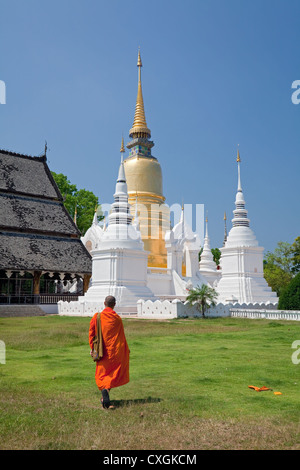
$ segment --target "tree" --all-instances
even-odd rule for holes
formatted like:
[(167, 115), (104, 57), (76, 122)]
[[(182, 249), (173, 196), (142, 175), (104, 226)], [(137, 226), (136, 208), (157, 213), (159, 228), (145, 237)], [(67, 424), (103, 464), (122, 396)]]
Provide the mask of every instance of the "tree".
[(269, 252), (265, 255), (265, 261), (268, 263), (273, 264), (280, 267), (284, 271), (290, 273), (292, 269), (293, 265), (293, 249), (291, 243), (279, 241), (273, 253)]
[(280, 296), (278, 305), (278, 309), (283, 310), (300, 310), (300, 273), (298, 273), (290, 282), (288, 285), (283, 291)]
[(292, 245), (287, 242), (279, 241), (273, 253), (271, 252), (267, 252), (264, 259), (264, 276), (269, 286), (276, 292), (279, 297), (283, 290), (288, 284), (291, 280), (293, 276), (293, 271), (292, 271), (294, 263), (293, 258), (293, 250)]
[(268, 284), (277, 294), (278, 297), (287, 285), (288, 285), (292, 278), (292, 274), (284, 271), (283, 269), (278, 266), (274, 264), (268, 263), (264, 265), (264, 276)]
[(220, 262), (221, 252), (219, 248), (212, 248), (211, 251), (213, 255), (213, 258), (217, 266), (218, 266)]
[(201, 312), (203, 317), (205, 317), (205, 312), (212, 306), (216, 306), (216, 300), (218, 295), (216, 291), (212, 288), (204, 284), (200, 287), (199, 285), (193, 289), (189, 290), (189, 293), (186, 299), (190, 306), (195, 305), (197, 309)]
[(296, 273), (300, 271), (300, 237), (297, 237), (292, 245), (292, 259), (293, 265), (292, 269), (293, 273)]
[[(96, 207), (97, 209), (97, 214), (101, 213), (101, 206), (99, 206), (98, 198), (90, 191), (83, 189), (78, 190), (76, 185), (70, 183), (66, 175), (51, 172), (54, 179), (64, 199), (64, 205), (73, 220), (76, 212), (76, 223), (81, 233), (84, 234), (91, 225), (95, 212)], [(104, 218), (102, 215), (98, 215), (98, 222)]]

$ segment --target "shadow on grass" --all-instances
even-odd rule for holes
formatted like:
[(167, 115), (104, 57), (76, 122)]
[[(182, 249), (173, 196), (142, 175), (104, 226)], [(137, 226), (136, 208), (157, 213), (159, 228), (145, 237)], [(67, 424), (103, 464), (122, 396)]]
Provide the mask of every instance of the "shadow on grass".
[(160, 398), (156, 398), (148, 397), (146, 398), (135, 399), (121, 400), (111, 400), (111, 406), (112, 404), (115, 408), (119, 408), (129, 406), (140, 404), (155, 403), (161, 402), (161, 400)]

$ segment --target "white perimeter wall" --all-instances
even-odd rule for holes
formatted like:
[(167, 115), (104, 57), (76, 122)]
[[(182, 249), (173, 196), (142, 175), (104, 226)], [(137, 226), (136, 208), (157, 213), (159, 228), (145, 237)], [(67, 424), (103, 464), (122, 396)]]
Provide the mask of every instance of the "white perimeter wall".
[[(276, 305), (272, 304), (220, 304), (210, 308), (204, 315), (208, 317), (230, 317), (250, 318), (257, 319), (261, 318), (279, 320), (295, 320), (300, 321), (300, 311), (288, 311), (276, 310)], [(172, 301), (166, 300), (162, 301), (158, 300), (153, 302), (151, 301), (138, 301), (137, 308), (138, 317), (150, 319), (167, 319), (185, 317), (198, 317), (202, 316), (195, 306), (190, 307), (187, 302), (183, 302), (177, 299)]]

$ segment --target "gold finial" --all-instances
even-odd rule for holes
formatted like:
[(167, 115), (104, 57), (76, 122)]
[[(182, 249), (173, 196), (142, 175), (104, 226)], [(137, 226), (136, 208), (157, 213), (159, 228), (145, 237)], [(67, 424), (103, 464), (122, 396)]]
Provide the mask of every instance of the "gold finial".
[(241, 162), (239, 151), (239, 147), (238, 146), (237, 155), (237, 162)]
[(139, 69), (138, 80), (138, 89), (136, 103), (134, 119), (133, 125), (129, 133), (130, 138), (134, 136), (137, 137), (151, 137), (151, 133), (147, 126), (144, 107), (141, 79), (141, 71), (142, 63), (141, 59), (140, 50), (138, 52), (138, 60), (137, 65)]
[(140, 48), (139, 46), (138, 54), (138, 58), (137, 65), (138, 67), (142, 67), (142, 64), (140, 52)]
[(122, 138), (121, 144), (120, 153), (125, 153), (124, 140), (123, 135)]
[(224, 220), (227, 220), (226, 216), (226, 212), (224, 212)]

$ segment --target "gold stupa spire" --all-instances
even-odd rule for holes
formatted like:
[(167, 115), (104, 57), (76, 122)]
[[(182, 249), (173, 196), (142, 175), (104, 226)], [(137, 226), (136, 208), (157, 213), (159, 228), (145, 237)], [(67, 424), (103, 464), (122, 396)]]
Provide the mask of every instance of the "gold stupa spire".
[(125, 153), (124, 140), (123, 135), (122, 138), (121, 144), (120, 153)]
[(239, 147), (238, 146), (237, 153), (237, 162), (241, 162), (239, 151)]
[(142, 63), (141, 59), (140, 50), (138, 52), (138, 59), (137, 63), (138, 69), (138, 89), (136, 103), (134, 119), (133, 125), (129, 132), (129, 136), (134, 138), (137, 137), (144, 137), (148, 138), (151, 137), (151, 133), (150, 129), (148, 129), (146, 121), (142, 91), (141, 74)]
[[(142, 67), (142, 64), (140, 52), (140, 48), (139, 47), (138, 54), (138, 60), (137, 65), (138, 67)], [(140, 69), (139, 71), (139, 78), (140, 76)]]

